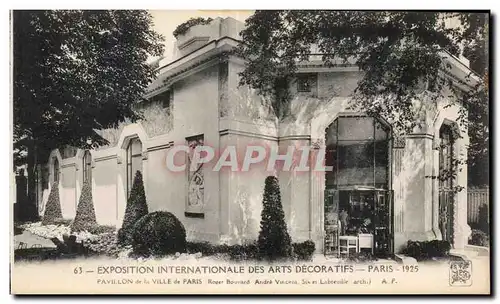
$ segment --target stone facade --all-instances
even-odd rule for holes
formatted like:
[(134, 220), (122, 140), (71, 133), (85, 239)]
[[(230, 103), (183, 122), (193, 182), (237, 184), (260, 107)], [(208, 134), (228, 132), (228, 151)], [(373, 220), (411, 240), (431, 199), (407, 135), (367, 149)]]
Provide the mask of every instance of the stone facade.
[[(176, 145), (193, 144), (209, 145), (217, 150), (234, 145), (241, 156), (247, 146), (256, 145), (278, 150), (284, 155), (288, 146), (310, 146), (317, 150), (325, 148), (325, 131), (337, 118), (362, 114), (348, 110), (349, 96), (353, 91), (360, 76), (357, 67), (328, 68), (313, 60), (298, 71), (316, 76), (311, 92), (297, 92), (297, 83), (292, 83), (291, 90), (295, 97), (292, 101), (290, 116), (278, 122), (269, 104), (248, 87), (238, 87), (238, 74), (244, 67), (242, 60), (226, 53), (237, 45), (238, 33), (242, 25), (230, 18), (216, 18), (212, 24), (195, 26), (178, 40), (179, 48), (173, 62), (160, 66), (158, 79), (153, 82), (146, 97), (150, 98), (167, 91), (172, 92), (168, 106), (152, 103), (143, 107), (147, 113), (145, 121), (121, 124), (118, 129), (101, 131), (111, 144), (92, 151), (92, 188), (97, 220), (100, 224), (121, 225), (126, 204), (128, 167), (139, 168), (143, 173), (149, 211), (168, 210), (177, 216), (185, 225), (189, 240), (237, 243), (256, 239), (258, 234), (265, 176), (275, 174), (279, 177), (284, 211), (290, 233), (294, 241), (314, 240), (319, 251), (323, 250), (325, 234), (325, 172), (267, 172), (265, 164), (252, 166), (250, 172), (214, 171), (207, 166), (195, 172), (171, 172), (165, 167), (166, 152)], [(425, 124), (421, 129), (403, 137), (393, 137), (389, 140), (387, 187), (393, 194), (391, 223), (393, 232), (394, 251), (398, 252), (408, 240), (442, 239), (439, 224), (439, 185), (437, 180), (428, 177), (437, 175), (439, 168), (439, 130), (444, 123), (457, 129), (458, 109), (437, 104), (424, 109)], [(78, 150), (75, 156), (62, 158), (58, 149), (52, 152), (45, 167), (49, 174), (48, 187), (39, 184), (40, 210), (42, 214), (55, 173), (59, 171), (60, 189), (63, 217), (74, 218), (83, 180), (83, 150)], [(467, 207), (466, 192), (462, 191), (454, 197), (454, 246), (459, 249), (466, 244), (470, 229), (466, 222)], [(468, 141), (466, 132), (459, 130), (461, 136), (453, 143), (455, 152), (465, 154)], [(141, 145), (140, 155), (131, 158), (128, 153), (130, 139), (139, 138)], [(465, 165), (458, 175), (458, 183), (465, 186), (467, 181), (467, 173)], [(455, 72), (460, 78), (464, 69), (460, 66)], [(58, 171), (54, 166), (56, 159), (59, 165)]]

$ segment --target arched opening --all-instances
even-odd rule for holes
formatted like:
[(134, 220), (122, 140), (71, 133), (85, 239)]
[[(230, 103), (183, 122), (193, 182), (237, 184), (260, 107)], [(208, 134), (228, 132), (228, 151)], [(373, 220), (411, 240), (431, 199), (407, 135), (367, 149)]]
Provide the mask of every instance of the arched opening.
[(382, 257), (393, 253), (392, 212), (392, 191), (390, 191), (389, 180), (390, 167), (389, 160), (390, 128), (374, 118), (365, 116), (347, 116), (337, 118), (326, 130), (326, 166), (333, 166), (333, 170), (325, 173), (325, 254), (351, 255), (362, 251)]
[(134, 138), (129, 141), (126, 151), (127, 169), (127, 198), (130, 194), (136, 173), (138, 171), (142, 172), (142, 143), (139, 138)]
[(453, 244), (454, 204), (453, 178), (455, 169), (453, 160), (454, 156), (454, 152), (453, 147), (455, 139), (454, 136), (454, 132), (451, 126), (447, 124), (443, 124), (440, 129), (439, 134), (439, 225), (443, 239)]
[(83, 182), (88, 182), (91, 186), (92, 184), (92, 157), (90, 151), (86, 150), (84, 153), (82, 160), (82, 164)]
[(60, 170), (59, 166), (59, 162), (56, 156), (55, 158), (54, 156), (53, 161), (53, 178), (54, 182), (59, 182), (59, 172)]

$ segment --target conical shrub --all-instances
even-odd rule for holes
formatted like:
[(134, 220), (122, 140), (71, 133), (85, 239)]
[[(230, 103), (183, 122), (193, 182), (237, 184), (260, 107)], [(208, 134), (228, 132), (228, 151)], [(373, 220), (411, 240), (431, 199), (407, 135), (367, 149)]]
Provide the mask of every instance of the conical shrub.
[(42, 225), (46, 225), (55, 224), (57, 221), (62, 219), (62, 214), (60, 201), (58, 185), (58, 181), (55, 181), (52, 186), (45, 209), (44, 214), (42, 220)]
[(118, 233), (118, 243), (123, 246), (132, 244), (132, 235), (134, 224), (142, 217), (148, 214), (148, 208), (145, 193), (142, 174), (140, 171), (137, 171), (134, 180), (130, 195), (128, 199), (122, 226)]
[(263, 200), (263, 209), (261, 215), (260, 231), (258, 239), (259, 255), (261, 259), (271, 260), (284, 259), (291, 257), (292, 251), (291, 239), (288, 233), (285, 221), (285, 218), (282, 206), (278, 179), (273, 176), (268, 176), (265, 181), (265, 186)]
[(79, 199), (79, 203), (77, 207), (75, 218), (70, 227), (72, 232), (89, 231), (94, 227), (97, 226), (95, 211), (93, 203), (91, 185), (89, 181), (85, 181), (83, 185), (81, 194)]

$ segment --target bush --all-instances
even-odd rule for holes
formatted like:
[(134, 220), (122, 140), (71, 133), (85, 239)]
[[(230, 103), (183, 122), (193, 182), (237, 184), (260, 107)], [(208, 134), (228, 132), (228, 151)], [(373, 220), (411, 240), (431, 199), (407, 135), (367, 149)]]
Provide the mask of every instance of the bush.
[(256, 242), (240, 245), (215, 245), (208, 242), (187, 242), (187, 251), (189, 254), (193, 254), (201, 252), (203, 256), (209, 256), (217, 254), (228, 254), (231, 260), (243, 260), (254, 259), (258, 258), (259, 254), (258, 246)]
[(61, 219), (57, 219), (53, 221), (53, 225), (62, 226), (71, 226), (69, 225), (73, 222), (72, 221), (71, 219), (67, 219), (59, 218)]
[(59, 182), (55, 181), (52, 186), (46, 205), (45, 210), (42, 221), (42, 225), (48, 225), (53, 224), (57, 221), (62, 219), (62, 214), (59, 195), (58, 183)]
[(294, 243), (292, 244), (294, 257), (295, 257), (299, 260), (304, 260), (309, 261), (311, 260), (315, 250), (315, 244), (312, 240), (307, 240), (307, 241), (300, 243)]
[(229, 254), (231, 259), (234, 260), (246, 260), (255, 259), (259, 258), (259, 248), (257, 242), (254, 242), (246, 244), (229, 246)]
[(403, 251), (403, 253), (409, 256), (414, 258), (418, 261), (427, 260), (434, 258), (441, 257), (448, 257), (451, 246), (449, 242), (441, 240), (421, 241), (413, 241), (409, 240), (406, 247)]
[(200, 252), (203, 254), (201, 255), (208, 256), (213, 255), (219, 253), (225, 253), (229, 252), (227, 250), (225, 251), (217, 245), (214, 245), (208, 242), (187, 242), (186, 245), (186, 249), (189, 254), (194, 254)]
[(79, 203), (76, 212), (75, 218), (70, 227), (72, 232), (89, 231), (92, 227), (97, 226), (96, 216), (93, 204), (91, 186), (89, 182), (85, 181), (83, 185), (82, 192), (79, 199)]
[(192, 27), (196, 25), (202, 24), (203, 25), (209, 24), (214, 19), (210, 18), (196, 17), (198, 18), (191, 18), (187, 21), (177, 26), (175, 30), (173, 32), (173, 36), (177, 38), (179, 35), (183, 35), (184, 34)]
[(113, 235), (116, 231), (116, 227), (112, 226), (102, 225), (97, 225), (90, 227), (88, 230), (91, 234), (98, 235), (102, 234), (113, 233)]
[(469, 244), (478, 246), (489, 247), (489, 235), (482, 231), (477, 229), (473, 229), (469, 240)]
[(285, 259), (291, 257), (292, 252), (291, 239), (287, 231), (284, 215), (281, 202), (280, 190), (277, 177), (272, 176), (268, 176), (265, 181), (265, 186), (263, 200), (263, 209), (261, 215), (260, 231), (258, 238), (259, 257), (262, 259), (274, 260), (279, 259)]
[(132, 236), (135, 224), (139, 219), (148, 214), (148, 208), (144, 188), (142, 174), (140, 171), (137, 171), (134, 180), (130, 195), (128, 199), (125, 213), (123, 223), (121, 228), (118, 232), (118, 242), (122, 245), (130, 245), (132, 242)]
[(134, 225), (132, 237), (132, 246), (135, 254), (143, 256), (159, 256), (186, 252), (186, 232), (184, 227), (182, 224), (172, 213), (163, 211), (158, 211), (149, 214), (143, 217)]
[(112, 257), (117, 257), (121, 249), (117, 242), (116, 234), (112, 233), (105, 233), (98, 236), (87, 241), (86, 245), (91, 252), (91, 253), (98, 254), (106, 255)]

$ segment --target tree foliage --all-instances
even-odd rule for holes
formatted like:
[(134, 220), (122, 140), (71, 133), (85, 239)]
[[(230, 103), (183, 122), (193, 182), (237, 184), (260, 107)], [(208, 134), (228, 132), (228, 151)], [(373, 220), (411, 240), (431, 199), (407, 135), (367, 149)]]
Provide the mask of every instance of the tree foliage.
[(91, 184), (87, 179), (83, 185), (76, 212), (75, 218), (70, 227), (72, 232), (89, 231), (93, 228), (97, 226), (96, 216), (92, 196), (92, 191)]
[(121, 10), (115, 11), (94, 10), (82, 11), (73, 10), (37, 11), (27, 11), (22, 10), (13, 12), (14, 78), (14, 125), (15, 139), (30, 138), (39, 142), (55, 142), (59, 145), (69, 144), (78, 147), (87, 147), (107, 143), (94, 130), (114, 127), (126, 118), (135, 119), (139, 118), (131, 106), (143, 97), (145, 88), (155, 75), (153, 68), (146, 63), (148, 56), (159, 56), (163, 53), (162, 37), (151, 29), (152, 23), (151, 16), (145, 11)]
[(62, 213), (59, 192), (59, 184), (56, 180), (52, 185), (47, 202), (45, 208), (44, 214), (42, 218), (42, 225), (50, 225), (55, 224), (62, 219)]
[[(239, 84), (250, 86), (271, 100), (276, 114), (280, 119), (288, 114), (291, 96), (288, 92), (290, 82), (296, 74), (299, 63), (309, 60), (311, 54), (320, 54), (323, 63), (327, 66), (353, 64), (360, 68), (362, 75), (352, 96), (350, 106), (354, 109), (362, 109), (370, 115), (383, 117), (391, 122), (395, 131), (407, 134), (421, 125), (420, 113), (414, 110), (414, 100), (425, 100), (430, 102), (445, 99), (451, 104), (458, 103), (462, 105), (459, 122), (461, 126), (468, 127), (471, 144), (469, 148), (469, 157), (473, 162), (476, 154), (484, 156), (487, 152), (489, 133), (488, 115), (487, 58), (486, 54), (488, 30), (487, 25), (489, 16), (485, 13), (451, 13), (404, 11), (321, 11), (286, 10), (282, 11), (258, 11), (246, 20), (246, 27), (241, 33), (243, 42), (237, 52), (247, 61)], [(477, 84), (472, 81), (476, 74), (469, 75), (466, 80), (472, 88), (467, 91), (458, 90), (449, 78), (444, 76), (451, 67), (443, 57), (449, 57), (448, 52), (454, 56), (469, 55), (473, 60), (472, 66), (480, 76)]]
[(134, 103), (142, 99), (146, 88), (155, 75), (154, 67), (146, 63), (149, 56), (160, 56), (163, 52), (162, 37), (152, 29), (152, 17), (148, 12), (136, 10), (17, 10), (12, 12), (13, 72), (13, 117), (14, 161), (15, 165), (28, 164), (28, 195), (31, 204), (35, 202), (35, 177), (36, 165), (45, 162), (51, 150), (66, 145), (87, 149), (108, 143), (105, 139), (98, 134), (96, 130), (115, 127), (127, 118), (134, 121), (141, 117), (133, 109)]
[(263, 209), (261, 215), (260, 230), (258, 240), (259, 256), (264, 259), (273, 260), (287, 258), (291, 257), (292, 253), (292, 247), (290, 235), (289, 235), (282, 206), (278, 179), (273, 176), (268, 176), (265, 181), (265, 185), (263, 199)]
[(135, 224), (139, 219), (148, 214), (148, 207), (144, 187), (142, 175), (141, 171), (137, 171), (135, 175), (133, 185), (127, 203), (124, 217), (122, 226), (118, 233), (118, 242), (122, 245), (130, 245), (132, 241), (132, 236)]

